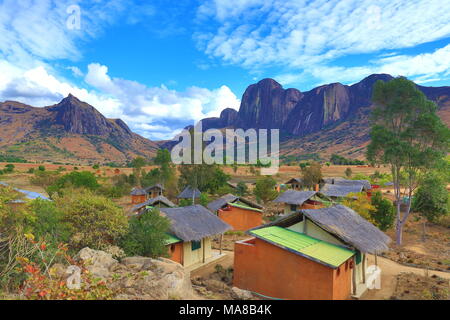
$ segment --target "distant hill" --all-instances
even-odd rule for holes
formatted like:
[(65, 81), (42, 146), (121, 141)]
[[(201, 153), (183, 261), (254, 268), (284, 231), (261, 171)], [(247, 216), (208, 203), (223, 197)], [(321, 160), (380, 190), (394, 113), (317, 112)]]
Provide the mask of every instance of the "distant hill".
[[(394, 78), (389, 74), (374, 74), (353, 85), (349, 86), (338, 83), (323, 85), (303, 93), (296, 89), (284, 89), (279, 83), (272, 79), (264, 79), (248, 87), (243, 95), (239, 111), (232, 109), (224, 109), (219, 118), (208, 118), (202, 120), (203, 129), (216, 128), (276, 128), (280, 129), (282, 140), (280, 151), (284, 159), (311, 159), (315, 158), (326, 159), (333, 153), (349, 157), (363, 159), (365, 152), (365, 148), (370, 141), (369, 130), (369, 116), (372, 105), (371, 99), (373, 86), (377, 80), (388, 81)], [(429, 99), (434, 101), (439, 107), (438, 113), (446, 124), (450, 125), (450, 87), (431, 87), (417, 86)], [(163, 146), (169, 147), (174, 144), (167, 143)]]
[(71, 94), (56, 105), (40, 108), (34, 107), (13, 101), (0, 102), (0, 153), (10, 156), (22, 157), (28, 160), (36, 160), (40, 161), (47, 160), (63, 162), (78, 162), (82, 163), (95, 162), (124, 162), (138, 156), (154, 157), (158, 147), (155, 143), (132, 132), (121, 119), (107, 119), (91, 105), (81, 101)]

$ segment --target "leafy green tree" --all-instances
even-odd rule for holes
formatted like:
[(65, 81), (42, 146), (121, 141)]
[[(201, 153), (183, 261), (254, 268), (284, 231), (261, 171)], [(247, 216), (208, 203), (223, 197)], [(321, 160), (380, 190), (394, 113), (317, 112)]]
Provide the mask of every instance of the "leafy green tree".
[(44, 165), (40, 165), (38, 168), (39, 171), (45, 171), (46, 169)]
[[(435, 167), (441, 161), (448, 151), (450, 136), (450, 131), (442, 122), (436, 113), (437, 106), (431, 101), (427, 100), (426, 96), (419, 90), (413, 82), (401, 77), (387, 82), (378, 81), (375, 85), (372, 99), (374, 106), (371, 117), (371, 140), (367, 152), (367, 158), (372, 163), (385, 164), (390, 167), (394, 185), (394, 194), (396, 201), (396, 241), (398, 245), (402, 245), (402, 231), (410, 213), (412, 196), (417, 186), (420, 175), (425, 174)], [(406, 210), (403, 214), (399, 208), (403, 196), (401, 188), (405, 190), (408, 201)], [(401, 175), (403, 171), (404, 177), (404, 186), (401, 185)]]
[(423, 237), (425, 240), (426, 221), (433, 222), (437, 222), (441, 218), (449, 214), (449, 194), (446, 188), (447, 184), (440, 174), (435, 172), (431, 172), (420, 181), (418, 189), (414, 196), (412, 207), (412, 210), (420, 213), (423, 218)]
[(253, 192), (256, 197), (256, 198), (261, 200), (265, 203), (274, 199), (277, 197), (278, 193), (275, 189), (276, 183), (276, 181), (270, 176), (265, 176), (260, 178), (256, 181), (256, 185), (253, 191)]
[(193, 204), (193, 200), (191, 199), (181, 199), (179, 202), (179, 207), (184, 207), (189, 206)]
[(52, 196), (56, 193), (60, 195), (63, 194), (65, 189), (74, 188), (85, 188), (92, 191), (98, 189), (100, 186), (94, 174), (90, 172), (86, 171), (78, 172), (79, 171), (74, 171), (63, 176), (57, 179), (54, 184), (50, 185), (46, 190), (49, 195)]
[(352, 209), (362, 217), (368, 221), (375, 224), (375, 221), (372, 215), (376, 208), (372, 204), (365, 193), (350, 193), (347, 198), (343, 200), (342, 204)]
[(113, 201), (105, 197), (94, 194), (87, 190), (70, 190), (70, 192), (65, 192), (63, 197), (57, 197), (55, 201), (57, 209), (63, 213), (64, 219), (68, 224), (71, 232), (70, 244), (75, 248), (82, 248), (87, 246), (94, 249), (102, 249), (111, 244), (115, 244), (123, 236), (128, 232), (128, 222), (122, 208), (118, 207)]
[(239, 183), (238, 181), (237, 187), (237, 191), (236, 191), (238, 196), (243, 196), (247, 194), (248, 192), (248, 188), (246, 184), (242, 181), (240, 181)]
[(316, 162), (312, 162), (309, 166), (301, 168), (303, 184), (307, 189), (313, 190), (316, 184), (319, 184), (323, 176), (322, 177), (321, 167), (320, 163)]
[(70, 238), (70, 228), (68, 224), (64, 219), (64, 215), (62, 211), (57, 208), (55, 203), (51, 201), (39, 199), (35, 199), (30, 204), (30, 208), (35, 215), (35, 218), (32, 223), (33, 229), (32, 233), (40, 239), (45, 239), (48, 243), (48, 241), (52, 242), (56, 245), (60, 243), (67, 243)]
[(140, 169), (146, 165), (147, 163), (147, 161), (142, 157), (136, 157), (130, 162), (130, 166), (133, 168), (137, 168)]
[(210, 200), (207, 194), (202, 193), (199, 198), (199, 204), (206, 207), (207, 205), (210, 201)]
[(7, 164), (6, 166), (5, 164), (4, 172), (7, 173), (12, 173), (14, 170), (15, 166), (12, 164)]
[(381, 192), (377, 192), (371, 197), (371, 202), (375, 210), (371, 214), (373, 220), (378, 227), (383, 231), (387, 230), (394, 225), (395, 217), (395, 209), (391, 201), (387, 199), (383, 198)]
[(180, 189), (187, 185), (197, 188), (202, 192), (208, 192), (214, 194), (222, 187), (226, 185), (226, 184), (229, 179), (229, 175), (225, 174), (218, 165), (198, 164), (191, 165), (180, 165), (180, 172), (179, 183)]
[(135, 255), (151, 257), (165, 257), (168, 255), (166, 243), (168, 229), (169, 231), (170, 221), (166, 218), (160, 215), (158, 209), (154, 209), (148, 211), (140, 216), (130, 218), (129, 225), (129, 232), (121, 239), (120, 244), (127, 255), (135, 256)]
[(348, 179), (349, 178), (352, 176), (352, 172), (353, 173), (351, 168), (349, 167), (347, 167), (345, 171), (345, 175)]
[(99, 164), (95, 164), (91, 167), (96, 170), (100, 168), (100, 165)]

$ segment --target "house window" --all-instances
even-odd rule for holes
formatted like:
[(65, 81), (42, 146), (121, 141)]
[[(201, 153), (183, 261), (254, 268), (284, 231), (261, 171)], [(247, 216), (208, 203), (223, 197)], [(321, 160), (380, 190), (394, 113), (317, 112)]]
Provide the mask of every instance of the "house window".
[(201, 241), (192, 241), (191, 244), (191, 250), (193, 251), (197, 250), (201, 248)]
[(291, 204), (290, 207), (291, 212), (294, 211), (298, 210), (297, 209), (297, 205)]

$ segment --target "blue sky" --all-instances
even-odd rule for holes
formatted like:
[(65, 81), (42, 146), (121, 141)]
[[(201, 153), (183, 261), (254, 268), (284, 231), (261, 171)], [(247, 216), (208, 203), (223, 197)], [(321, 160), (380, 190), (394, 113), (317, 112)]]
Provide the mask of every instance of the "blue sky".
[(373, 73), (389, 73), (395, 76), (403, 75), (423, 85), (436, 86), (450, 85), (450, 2), (438, 0), (243, 0), (168, 1), (96, 0), (53, 1), (49, 0), (0, 0), (0, 100), (18, 100), (36, 106), (52, 105), (70, 93), (91, 104), (108, 117), (121, 118), (137, 133), (155, 140), (170, 138), (182, 128), (204, 117), (218, 116), (225, 107), (238, 109), (241, 97), (247, 86), (266, 77), (274, 78), (286, 87), (294, 87), (304, 91), (326, 83), (337, 82), (352, 84)]

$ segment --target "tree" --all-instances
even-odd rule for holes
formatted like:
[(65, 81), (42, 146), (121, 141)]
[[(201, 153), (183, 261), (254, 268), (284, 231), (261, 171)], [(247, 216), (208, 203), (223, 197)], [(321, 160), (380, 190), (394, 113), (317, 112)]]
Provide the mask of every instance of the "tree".
[[(390, 167), (394, 185), (394, 193), (396, 201), (396, 241), (398, 245), (402, 245), (402, 230), (410, 213), (412, 196), (416, 188), (420, 174), (424, 174), (437, 166), (438, 162), (445, 156), (448, 151), (450, 136), (450, 131), (442, 122), (436, 114), (436, 105), (431, 101), (427, 100), (426, 96), (418, 89), (414, 83), (401, 77), (387, 82), (378, 81), (375, 85), (372, 99), (374, 106), (371, 116), (371, 141), (367, 150), (367, 158), (372, 163), (385, 164)], [(406, 212), (402, 213), (400, 209), (400, 205), (403, 195), (400, 187), (404, 188), (408, 200)], [(404, 186), (401, 185), (401, 173), (404, 173)]]
[(157, 209), (149, 210), (140, 216), (131, 218), (129, 222), (129, 232), (121, 239), (120, 244), (127, 255), (133, 256), (138, 255), (138, 256), (157, 257), (163, 256), (164, 257), (168, 255), (166, 244), (168, 230), (171, 222), (166, 218), (160, 215)]
[(395, 218), (395, 209), (391, 201), (383, 198), (381, 192), (377, 192), (371, 197), (371, 202), (375, 209), (371, 214), (372, 217), (377, 227), (384, 231), (388, 230), (394, 224)]
[(65, 190), (73, 188), (84, 188), (93, 191), (99, 188), (100, 186), (94, 174), (90, 172), (86, 171), (79, 172), (75, 171), (58, 178), (55, 182), (46, 189), (47, 193), (52, 197), (55, 193), (62, 195)]
[(225, 186), (230, 177), (222, 171), (218, 165), (214, 164), (210, 165), (206, 164), (194, 164), (186, 165), (180, 165), (180, 170), (179, 185), (181, 189), (188, 185), (194, 188), (198, 188), (202, 192), (208, 192), (214, 195), (221, 187)]
[(349, 167), (347, 167), (345, 171), (345, 175), (348, 179), (349, 178), (352, 176), (352, 169)]
[(236, 192), (238, 196), (243, 196), (247, 194), (248, 192), (248, 188), (244, 181), (239, 181), (237, 185), (237, 190)]
[(103, 249), (108, 245), (116, 243), (128, 230), (128, 222), (122, 208), (118, 207), (113, 201), (105, 197), (93, 194), (90, 190), (71, 190), (71, 192), (65, 192), (63, 197), (57, 197), (55, 201), (58, 209), (62, 211), (65, 220), (68, 224), (71, 232), (70, 244), (75, 248), (79, 249), (87, 246), (94, 249)]
[(449, 194), (446, 188), (447, 183), (441, 177), (441, 175), (435, 172), (432, 172), (427, 175), (420, 181), (418, 189), (414, 196), (412, 207), (412, 210), (420, 213), (423, 218), (423, 239), (425, 239), (426, 222), (436, 222), (443, 216), (448, 215), (449, 211)]
[(201, 194), (200, 195), (199, 200), (199, 204), (206, 207), (207, 205), (210, 201), (209, 196), (203, 193)]
[(368, 221), (375, 224), (375, 222), (372, 216), (373, 213), (376, 209), (371, 202), (365, 193), (350, 193), (347, 197), (343, 202), (343, 206), (344, 205), (352, 209), (361, 216)]
[(44, 165), (40, 165), (38, 168), (39, 171), (45, 171), (46, 170)]
[(275, 191), (276, 182), (272, 177), (268, 176), (265, 176), (260, 178), (256, 181), (256, 185), (253, 191), (253, 192), (256, 197), (256, 198), (261, 200), (265, 203), (272, 200), (276, 198), (278, 194), (276, 190)]
[(130, 162), (130, 166), (133, 168), (137, 168), (140, 169), (146, 165), (147, 163), (147, 161), (142, 157), (136, 157)]
[(322, 177), (321, 167), (320, 163), (316, 162), (312, 162), (309, 166), (301, 168), (303, 185), (307, 188), (311, 190), (314, 189), (315, 185), (319, 184), (323, 176)]
[(99, 164), (95, 164), (91, 167), (96, 170), (100, 168), (100, 165)]

